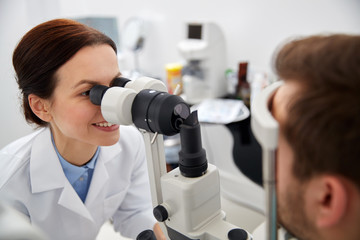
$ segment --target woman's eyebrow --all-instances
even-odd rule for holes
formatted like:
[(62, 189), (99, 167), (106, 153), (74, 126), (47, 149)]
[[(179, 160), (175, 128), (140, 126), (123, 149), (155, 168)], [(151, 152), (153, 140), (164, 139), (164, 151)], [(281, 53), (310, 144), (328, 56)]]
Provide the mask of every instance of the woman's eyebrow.
[(80, 81), (73, 86), (73, 90), (74, 89), (81, 85), (85, 84), (94, 85), (98, 85), (99, 83), (99, 82), (91, 80), (84, 79)]
[[(73, 89), (77, 88), (79, 86), (84, 84), (93, 85), (100, 85), (100, 83), (96, 81), (92, 80), (84, 79), (80, 81), (73, 86)], [(110, 85), (111, 87), (111, 84), (114, 80), (115, 79), (121, 76), (121, 74), (119, 71), (113, 78), (111, 81)]]

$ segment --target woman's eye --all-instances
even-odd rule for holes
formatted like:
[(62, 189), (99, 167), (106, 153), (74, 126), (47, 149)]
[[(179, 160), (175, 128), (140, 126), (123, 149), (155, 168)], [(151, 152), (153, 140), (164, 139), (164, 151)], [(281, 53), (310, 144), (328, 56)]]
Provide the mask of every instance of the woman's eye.
[(90, 90), (87, 91), (83, 92), (80, 94), (83, 96), (89, 96), (90, 92)]

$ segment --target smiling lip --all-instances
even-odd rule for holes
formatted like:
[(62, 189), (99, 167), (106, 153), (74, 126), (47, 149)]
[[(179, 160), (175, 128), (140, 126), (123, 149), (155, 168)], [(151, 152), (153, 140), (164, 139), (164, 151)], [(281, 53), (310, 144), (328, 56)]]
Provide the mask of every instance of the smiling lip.
[(114, 131), (118, 129), (119, 127), (120, 126), (116, 124), (112, 124), (107, 122), (100, 122), (102, 123), (99, 123), (91, 124), (98, 129), (104, 131)]

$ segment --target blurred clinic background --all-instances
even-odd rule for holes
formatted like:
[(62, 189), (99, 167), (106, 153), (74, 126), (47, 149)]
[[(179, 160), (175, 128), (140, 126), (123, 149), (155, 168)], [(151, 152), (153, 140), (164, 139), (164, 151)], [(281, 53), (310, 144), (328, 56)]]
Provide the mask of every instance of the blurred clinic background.
[(31, 127), (26, 124), (21, 113), (19, 97), (12, 64), (12, 52), (23, 34), (39, 23), (54, 18), (67, 18), (82, 19), (98, 17), (103, 18), (115, 18), (115, 22), (108, 29), (112, 26), (117, 32), (111, 36), (118, 42), (119, 54), (119, 62), (121, 71), (134, 69), (135, 62), (134, 55), (125, 48), (122, 43), (122, 36), (125, 24), (130, 18), (141, 17), (145, 24), (146, 38), (143, 48), (138, 55), (138, 65), (142, 71), (148, 75), (166, 80), (166, 64), (179, 62), (183, 59), (177, 48), (177, 44), (186, 38), (186, 23), (190, 21), (210, 21), (216, 23), (221, 29), (225, 38), (225, 67), (236, 71), (239, 63), (246, 60), (249, 64), (249, 70), (265, 72), (271, 77), (271, 70), (270, 65), (272, 53), (279, 44), (290, 37), (321, 33), (360, 33), (360, 0), (304, 0), (300, 1), (282, 0), (211, 0), (187, 0), (177, 1), (155, 0), (19, 0), (0, 0), (0, 72), (1, 80), (0, 95), (1, 109), (0, 148), (4, 146), (11, 141), (32, 131)]
[[(271, 66), (272, 55), (278, 46), (285, 41), (295, 37), (315, 34), (338, 33), (360, 34), (360, 0), (184, 0), (180, 1), (158, 0), (0, 0), (0, 108), (1, 114), (0, 137), (0, 149), (12, 141), (33, 131), (32, 127), (26, 124), (22, 114), (21, 103), (12, 65), (12, 52), (22, 36), (33, 27), (42, 22), (56, 18), (72, 18), (99, 29), (111, 37), (118, 44), (118, 55), (120, 70), (126, 77), (134, 78), (144, 75), (160, 79), (166, 83), (170, 92), (175, 90), (175, 83), (183, 81), (183, 97), (190, 103), (201, 108), (204, 114), (199, 113), (202, 124), (203, 144), (207, 152), (208, 160), (220, 169), (224, 208), (228, 213), (228, 220), (238, 224), (245, 224), (249, 231), (255, 228), (263, 219), (264, 202), (261, 181), (260, 151), (249, 129), (249, 109), (251, 105), (251, 98), (264, 86), (275, 79)], [(166, 139), (167, 160), (172, 164), (170, 157), (176, 156), (179, 139)], [(228, 99), (243, 99), (248, 108), (244, 108), (233, 102), (203, 101), (210, 96), (216, 99), (224, 96)], [(231, 203), (246, 208), (234, 211), (230, 207)], [(206, 114), (214, 110), (218, 110), (219, 115)], [(205, 88), (213, 89), (209, 93), (201, 92)], [(205, 79), (207, 86), (201, 85), (201, 78)], [(191, 39), (202, 40), (194, 45)], [(236, 216), (243, 221), (236, 222)], [(101, 239), (112, 239), (106, 236)], [(248, 178), (244, 177), (242, 170)]]

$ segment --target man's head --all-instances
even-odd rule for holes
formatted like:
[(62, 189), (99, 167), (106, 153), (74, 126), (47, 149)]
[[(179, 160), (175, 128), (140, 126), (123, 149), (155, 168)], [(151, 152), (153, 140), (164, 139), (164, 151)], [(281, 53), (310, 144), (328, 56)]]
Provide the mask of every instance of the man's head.
[[(342, 233), (359, 234), (359, 230), (355, 227), (360, 219), (360, 101), (360, 36), (338, 35), (329, 36), (315, 36), (290, 42), (281, 48), (277, 54), (274, 63), (275, 69), (278, 75), (285, 83), (274, 96), (272, 104), (272, 111), (275, 118), (279, 123), (280, 129), (277, 159), (277, 183), (279, 220), (286, 228), (303, 239), (328, 239)], [(354, 239), (360, 239), (358, 234)]]

